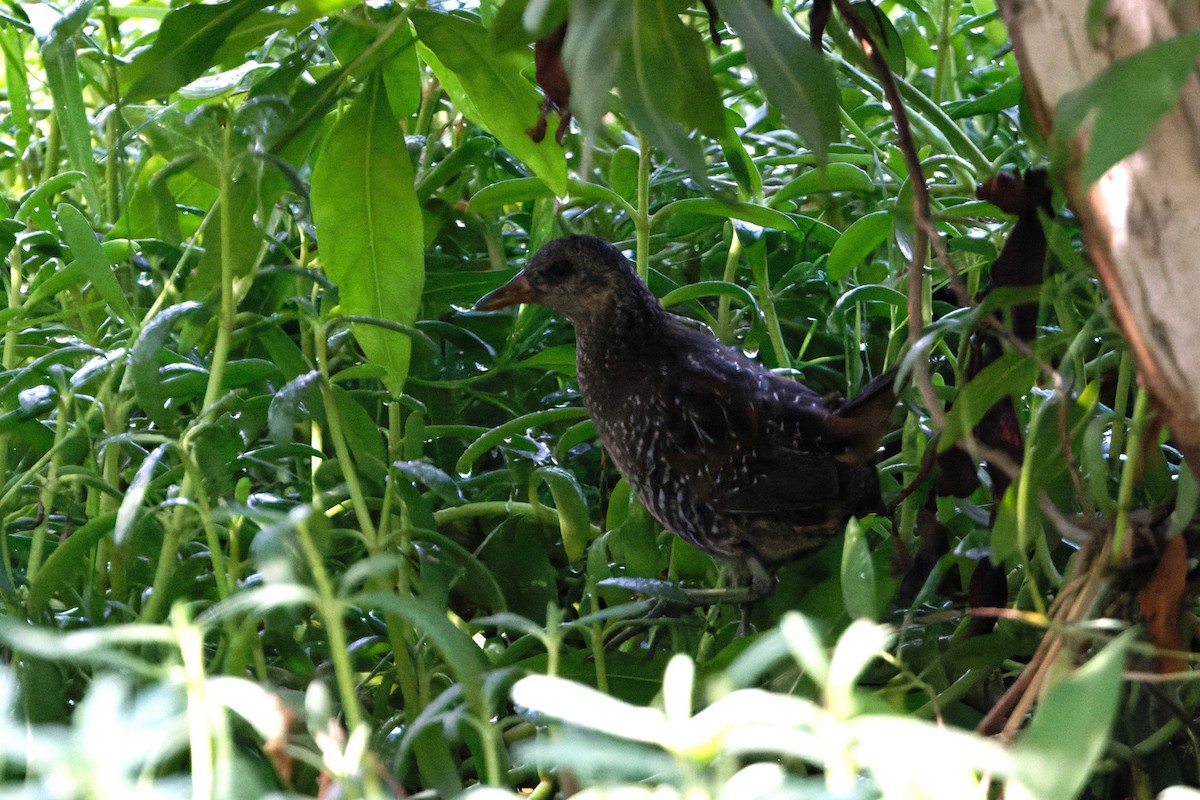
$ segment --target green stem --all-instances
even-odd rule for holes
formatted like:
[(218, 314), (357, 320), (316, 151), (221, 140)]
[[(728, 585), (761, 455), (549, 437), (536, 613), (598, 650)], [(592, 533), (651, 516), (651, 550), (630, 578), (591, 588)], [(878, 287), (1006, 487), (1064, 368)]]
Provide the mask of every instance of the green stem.
[(637, 178), (637, 213), (633, 219), (636, 233), (636, 266), (639, 275), (644, 282), (648, 279), (649, 259), (650, 218), (649, 209), (649, 181), (651, 161), (651, 149), (649, 143), (644, 136), (639, 136), (639, 158)]
[(209, 710), (210, 702), (208, 696), (203, 654), (204, 645), (202, 632), (186, 619), (186, 612), (181, 605), (172, 615), (181, 657), (187, 700), (187, 716), (190, 750), (192, 797), (203, 800), (214, 797), (214, 785), (213, 716)]
[(234, 592), (236, 585), (228, 573), (222, 550), (222, 544), (215, 524), (212, 518), (210, 501), (203, 483), (203, 476), (198, 465), (192, 457), (190, 451), (185, 448), (183, 458), (186, 472), (191, 478), (196, 500), (195, 508), (200, 518), (208, 547), (219, 599), (224, 600)]
[(757, 288), (757, 301), (763, 315), (777, 367), (791, 367), (792, 363), (787, 345), (784, 340), (773, 293), (770, 284), (764, 240), (761, 238), (750, 246), (747, 251), (754, 276), (754, 282)]
[[(731, 342), (732, 330), (731, 296), (721, 295), (718, 300), (718, 312), (715, 333), (720, 340), (727, 343)], [(734, 282), (742, 251), (742, 245), (735, 226), (730, 225), (732, 230), (731, 238), (722, 279), (726, 283)]]
[(220, 303), (216, 339), (213, 350), (203, 408), (207, 409), (215, 403), (221, 394), (224, 374), (231, 347), (236, 314), (236, 304), (233, 285), (234, 268), (233, 221), (233, 175), (235, 168), (233, 154), (233, 124), (227, 120), (224, 135), (224, 155), (221, 168), (218, 203), (220, 216)]
[(363, 724), (364, 719), (357, 695), (357, 685), (351, 664), (341, 602), (337, 598), (319, 551), (313, 539), (308, 518), (303, 518), (295, 527), (318, 594), (318, 613), (327, 632), (329, 641), (329, 651), (348, 729), (352, 732)]
[(1126, 557), (1125, 542), (1129, 526), (1129, 519), (1136, 483), (1140, 480), (1142, 469), (1142, 458), (1145, 448), (1144, 438), (1148, 430), (1148, 423), (1151, 416), (1149, 401), (1149, 392), (1139, 385), (1136, 396), (1119, 488), (1117, 513), (1113, 538), (1112, 557), (1114, 565), (1120, 564), (1122, 559)]
[(332, 442), (351, 500), (354, 513), (369, 551), (377, 552), (379, 548), (377, 528), (370, 516), (365, 496), (344, 433), (339, 411), (334, 397), (329, 373), (326, 330), (322, 324), (315, 329), (316, 336), (315, 340), (318, 366), (323, 378), (320, 383), (322, 400), (327, 418), (328, 437)]
[[(26, 579), (29, 584), (33, 582), (41, 566), (49, 523), (49, 516), (56, 507), (55, 498), (57, 492), (58, 472), (61, 462), (61, 449), (56, 449), (56, 453), (50, 462), (43, 485), (40, 499), (42, 520), (33, 531)], [(70, 432), (68, 424), (73, 397), (68, 392), (60, 398), (55, 433), (55, 442), (60, 444)]]
[(1125, 451), (1127, 429), (1128, 407), (1133, 376), (1133, 359), (1130, 351), (1126, 350), (1122, 353), (1118, 368), (1118, 372), (1113, 411), (1114, 415), (1112, 426), (1109, 451), (1110, 455), (1110, 469), (1114, 474), (1119, 468), (1120, 462), (1118, 456)]
[[(14, 246), (9, 254), (10, 277), (8, 287), (8, 308), (21, 308), (22, 296), (21, 292), (23, 273), (19, 247)], [(20, 330), (19, 313), (10, 318), (5, 330), (3, 350), (1, 357), (4, 371), (13, 370), (16, 366), (17, 342)], [(8, 534), (0, 534), (0, 556), (3, 560), (4, 574), (8, 585), (15, 586), (14, 573), (8, 548)], [(8, 462), (10, 433), (4, 431), (0, 436), (0, 475), (8, 476)], [(6, 509), (0, 504), (0, 514)]]

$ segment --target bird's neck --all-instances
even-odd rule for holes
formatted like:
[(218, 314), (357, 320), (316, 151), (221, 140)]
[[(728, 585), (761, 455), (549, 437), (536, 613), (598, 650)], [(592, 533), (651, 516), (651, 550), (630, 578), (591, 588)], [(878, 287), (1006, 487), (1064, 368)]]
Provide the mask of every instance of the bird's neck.
[(669, 315), (649, 292), (644, 292), (621, 298), (620, 302), (612, 302), (576, 321), (577, 340), (581, 349), (616, 352), (621, 351), (639, 352), (654, 341), (667, 323)]

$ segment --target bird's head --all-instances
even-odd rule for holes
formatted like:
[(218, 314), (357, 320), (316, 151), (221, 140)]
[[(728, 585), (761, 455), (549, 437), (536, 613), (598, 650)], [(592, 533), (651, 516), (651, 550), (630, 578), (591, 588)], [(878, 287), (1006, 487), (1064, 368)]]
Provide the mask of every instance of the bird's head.
[(475, 310), (496, 310), (520, 303), (536, 303), (550, 308), (581, 326), (596, 322), (614, 322), (609, 316), (622, 309), (641, 310), (660, 308), (629, 262), (617, 248), (598, 238), (582, 235), (573, 235), (551, 241), (538, 250), (523, 270), (507, 283), (479, 300), (474, 306)]

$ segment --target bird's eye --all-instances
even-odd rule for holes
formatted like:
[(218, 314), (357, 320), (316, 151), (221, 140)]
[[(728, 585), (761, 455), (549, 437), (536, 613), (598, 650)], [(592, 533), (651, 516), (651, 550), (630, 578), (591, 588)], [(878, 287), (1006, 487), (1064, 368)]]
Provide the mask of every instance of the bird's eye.
[(572, 267), (570, 262), (562, 259), (558, 259), (547, 265), (542, 272), (545, 279), (553, 283), (559, 283), (566, 279), (572, 271)]

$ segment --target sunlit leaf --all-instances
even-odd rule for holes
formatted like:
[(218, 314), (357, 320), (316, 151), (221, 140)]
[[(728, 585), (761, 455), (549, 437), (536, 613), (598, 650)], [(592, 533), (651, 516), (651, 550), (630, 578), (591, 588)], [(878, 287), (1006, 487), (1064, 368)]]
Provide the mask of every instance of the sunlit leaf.
[[(319, 155), (313, 174), (312, 205), (325, 271), (338, 286), (342, 312), (391, 320), (410, 326), (414, 323), (424, 281), (424, 247), (421, 212), (416, 200), (412, 167), (402, 136), (391, 113), (381, 81), (377, 78), (370, 83), (333, 128)], [(406, 335), (376, 326), (356, 324), (353, 331), (368, 358), (386, 368), (388, 388), (397, 395), (401, 392), (408, 374), (411, 343)]]
[(526, 133), (536, 121), (541, 103), (541, 96), (520, 73), (529, 63), (529, 54), (512, 51), (498, 52), (491, 44), (486, 29), (460, 17), (419, 10), (411, 16), (424, 47), (426, 59), (459, 109), (475, 122), (489, 131), (520, 159), (559, 197), (566, 193), (567, 170), (563, 148), (549, 136), (539, 143), (533, 142)]

